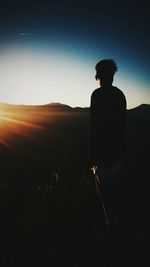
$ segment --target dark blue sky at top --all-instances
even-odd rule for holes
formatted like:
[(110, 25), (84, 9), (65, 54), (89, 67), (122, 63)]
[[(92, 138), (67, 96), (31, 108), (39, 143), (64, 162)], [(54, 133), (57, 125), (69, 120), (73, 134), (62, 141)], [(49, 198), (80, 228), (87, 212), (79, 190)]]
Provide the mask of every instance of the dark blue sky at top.
[[(32, 43), (33, 45), (47, 47), (50, 45), (56, 48), (66, 49), (69, 53), (75, 53), (77, 56), (93, 60), (97, 60), (98, 51), (103, 51), (99, 54), (104, 54), (105, 57), (117, 57), (120, 63), (124, 63), (127, 69), (134, 69), (132, 74), (139, 78), (142, 72), (142, 80), (150, 84), (149, 72), (150, 52), (149, 54), (150, 41), (149, 26), (150, 22), (149, 10), (150, 6), (149, 1), (99, 1), (94, 0), (92, 1), (62, 1), (44, 1), (39, 2), (35, 1), (9, 1), (5, 0), (0, 2), (0, 45), (6, 45), (15, 42), (21, 42), (27, 45)], [(27, 33), (28, 35), (20, 36), (19, 33)]]
[[(60, 37), (69, 41), (69, 38), (78, 41), (86, 40), (90, 43), (94, 44), (97, 46), (102, 42), (103, 45), (110, 45), (117, 48), (124, 46), (125, 50), (131, 53), (137, 53), (141, 59), (148, 55), (150, 38), (149, 31), (149, 6), (148, 1), (142, 1), (139, 3), (135, 1), (95, 1), (97, 0), (89, 1), (43, 1), (39, 2), (33, 1), (9, 1), (5, 0), (0, 2), (0, 18), (1, 22), (0, 27), (1, 37), (14, 36), (12, 35), (19, 31), (27, 31), (39, 36), (44, 34), (52, 38)], [(111, 42), (108, 44), (107, 41)]]
[(0, 21), (1, 19), (0, 27), (1, 39), (6, 41), (10, 38), (15, 38), (19, 37), (14, 35), (20, 32), (28, 32), (32, 34), (32, 38), (36, 40), (39, 38), (39, 42), (50, 39), (54, 42), (61, 39), (62, 43), (70, 43), (74, 46), (79, 44), (97, 49), (101, 46), (101, 47), (116, 51), (125, 53), (127, 57), (132, 56), (134, 60), (142, 64), (149, 65), (149, 48), (150, 44), (149, 23), (149, 6), (148, 1), (142, 1), (139, 3), (135, 1), (55, 1), (43, 1), (39, 2), (33, 1), (9, 1), (5, 0), (0, 2)]

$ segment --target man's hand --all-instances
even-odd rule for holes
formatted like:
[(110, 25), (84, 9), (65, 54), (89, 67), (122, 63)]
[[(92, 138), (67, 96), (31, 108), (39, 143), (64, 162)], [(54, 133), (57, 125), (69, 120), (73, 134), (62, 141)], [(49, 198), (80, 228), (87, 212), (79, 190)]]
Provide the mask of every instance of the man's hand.
[(95, 165), (94, 164), (91, 168), (92, 171), (94, 175), (96, 174), (97, 166)]

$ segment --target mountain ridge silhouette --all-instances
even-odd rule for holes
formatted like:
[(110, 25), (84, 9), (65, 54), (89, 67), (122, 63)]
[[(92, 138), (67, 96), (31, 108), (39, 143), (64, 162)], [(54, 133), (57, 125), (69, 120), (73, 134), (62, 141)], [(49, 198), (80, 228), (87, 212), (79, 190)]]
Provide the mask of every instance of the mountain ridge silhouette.
[(54, 102), (50, 103), (37, 105), (19, 104), (2, 103), (0, 103), (0, 110), (2, 106), (3, 109), (11, 108), (9, 109), (17, 108), (21, 108), (25, 109), (32, 108), (30, 109), (44, 108), (56, 111), (68, 111), (83, 110), (87, 110), (90, 108), (88, 107), (72, 107), (66, 104), (64, 104), (58, 102)]
[[(9, 107), (10, 108), (29, 108), (48, 108), (52, 110), (59, 111), (76, 111), (74, 110), (81, 111), (86, 110), (86, 111), (90, 109), (90, 107), (79, 107), (81, 106), (72, 107), (69, 105), (58, 102), (53, 102), (45, 104), (36, 105), (26, 104), (17, 104), (3, 103), (4, 102), (0, 103), (0, 106), (5, 109), (5, 108)], [(147, 104), (143, 103), (133, 108), (129, 109), (126, 110), (131, 113), (132, 111), (141, 112), (150, 112), (150, 104)]]

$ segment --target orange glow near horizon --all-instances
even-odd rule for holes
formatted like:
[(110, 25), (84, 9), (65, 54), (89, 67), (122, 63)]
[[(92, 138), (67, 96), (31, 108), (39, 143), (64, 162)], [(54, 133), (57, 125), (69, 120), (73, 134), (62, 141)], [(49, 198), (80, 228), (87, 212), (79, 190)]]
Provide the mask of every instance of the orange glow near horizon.
[(4, 145), (6, 147), (11, 147), (11, 140), (15, 137), (28, 136), (32, 136), (33, 131), (39, 131), (44, 130), (44, 127), (40, 125), (40, 119), (37, 120), (36, 116), (28, 111), (22, 107), (16, 107), (18, 108), (13, 107), (13, 109), (6, 105), (1, 104), (0, 107), (0, 144)]

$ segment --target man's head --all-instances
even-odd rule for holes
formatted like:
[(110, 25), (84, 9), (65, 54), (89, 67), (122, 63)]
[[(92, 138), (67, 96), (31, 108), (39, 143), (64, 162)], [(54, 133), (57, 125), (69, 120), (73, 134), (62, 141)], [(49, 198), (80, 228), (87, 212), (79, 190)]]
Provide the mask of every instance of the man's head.
[(117, 66), (114, 60), (110, 59), (105, 59), (100, 61), (96, 64), (95, 68), (96, 70), (96, 74), (95, 76), (96, 80), (100, 80), (100, 84), (103, 85), (111, 85), (113, 83), (113, 79), (114, 75), (117, 70)]

